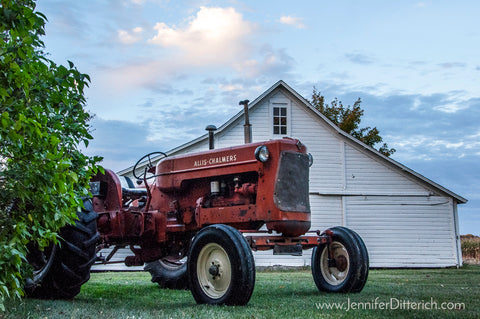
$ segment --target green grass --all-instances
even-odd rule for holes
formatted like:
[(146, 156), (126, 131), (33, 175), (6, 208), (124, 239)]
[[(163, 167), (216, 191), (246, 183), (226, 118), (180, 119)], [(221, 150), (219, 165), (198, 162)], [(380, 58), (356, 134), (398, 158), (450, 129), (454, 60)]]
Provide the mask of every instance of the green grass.
[[(141, 272), (135, 273), (98, 273), (92, 274), (91, 280), (82, 287), (82, 292), (72, 301), (57, 301), (29, 299), (7, 303), (7, 313), (0, 314), (0, 318), (125, 318), (133, 319), (146, 318), (315, 318), (387, 318), (476, 318), (480, 317), (480, 266), (468, 265), (461, 269), (417, 269), (371, 270), (367, 284), (361, 293), (353, 294), (337, 294), (319, 293), (308, 270), (279, 272), (257, 272), (256, 286), (248, 306), (237, 307), (197, 305), (189, 291), (177, 291), (161, 289), (155, 284), (151, 283), (149, 274)], [(381, 303), (389, 304), (391, 299), (394, 306), (400, 307), (399, 302), (406, 306), (406, 302), (420, 306), (432, 301), (440, 308), (443, 302), (464, 303), (465, 310), (423, 310), (403, 309), (383, 310), (379, 309)], [(375, 308), (375, 298), (377, 302), (377, 309), (329, 309), (317, 309), (335, 303), (353, 304), (358, 308)]]

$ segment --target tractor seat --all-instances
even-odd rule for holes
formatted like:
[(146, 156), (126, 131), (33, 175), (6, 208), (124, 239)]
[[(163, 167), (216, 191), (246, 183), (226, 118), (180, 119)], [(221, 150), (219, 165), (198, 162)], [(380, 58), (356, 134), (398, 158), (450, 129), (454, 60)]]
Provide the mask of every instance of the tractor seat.
[(144, 188), (136, 188), (134, 184), (131, 179), (127, 176), (118, 176), (119, 179), (122, 187), (122, 194), (127, 196), (130, 197), (136, 197), (136, 198), (147, 195), (147, 190)]

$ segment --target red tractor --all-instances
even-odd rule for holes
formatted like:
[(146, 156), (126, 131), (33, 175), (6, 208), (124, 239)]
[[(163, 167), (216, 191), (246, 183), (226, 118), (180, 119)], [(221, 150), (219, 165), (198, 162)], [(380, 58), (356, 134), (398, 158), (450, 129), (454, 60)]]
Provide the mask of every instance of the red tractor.
[[(34, 278), (28, 281), (26, 288), (30, 295), (57, 298), (73, 298), (80, 290), (80, 286), (89, 279), (90, 266), (98, 259), (96, 255), (98, 248), (115, 247), (103, 262), (108, 262), (118, 248), (129, 246), (134, 255), (125, 259), (126, 266), (147, 264), (145, 268), (152, 273), (152, 280), (167, 288), (190, 289), (197, 303), (237, 305), (247, 304), (255, 287), (255, 267), (252, 250), (273, 250), (273, 254), (302, 255), (302, 250), (313, 248), (311, 267), (314, 280), (319, 290), (333, 292), (360, 292), (364, 286), (368, 275), (368, 253), (360, 236), (348, 228), (336, 227), (322, 231), (310, 231), (309, 168), (313, 160), (306, 148), (299, 140), (286, 138), (172, 157), (160, 152), (151, 153), (141, 158), (134, 167), (133, 175), (144, 183), (135, 189), (132, 182), (123, 188), (119, 177), (109, 170), (94, 177), (91, 184), (93, 199), (85, 201), (85, 209), (80, 212), (77, 224), (61, 230), (62, 245), (30, 256), (29, 260), (35, 269)], [(155, 166), (152, 162), (152, 156), (164, 156)], [(139, 174), (138, 167), (146, 161), (147, 167)]]

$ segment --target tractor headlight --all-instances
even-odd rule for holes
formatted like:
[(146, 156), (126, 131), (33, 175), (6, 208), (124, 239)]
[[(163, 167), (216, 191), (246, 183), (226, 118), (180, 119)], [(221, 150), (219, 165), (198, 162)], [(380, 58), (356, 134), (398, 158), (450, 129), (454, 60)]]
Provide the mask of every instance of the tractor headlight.
[(309, 166), (310, 167), (311, 167), (313, 163), (313, 157), (310, 152), (309, 154), (308, 152)]
[(269, 153), (268, 148), (264, 145), (257, 147), (255, 151), (255, 157), (258, 161), (265, 162), (269, 159)]

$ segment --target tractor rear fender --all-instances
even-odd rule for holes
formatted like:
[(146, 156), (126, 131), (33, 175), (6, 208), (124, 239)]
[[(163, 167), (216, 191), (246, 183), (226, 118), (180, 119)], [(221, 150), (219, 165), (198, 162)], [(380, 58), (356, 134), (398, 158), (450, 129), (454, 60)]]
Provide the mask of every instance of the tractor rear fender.
[(96, 212), (109, 211), (113, 211), (118, 210), (122, 208), (122, 188), (121, 183), (118, 176), (112, 171), (108, 169), (105, 169), (105, 175), (98, 171), (97, 175), (92, 178), (90, 183), (91, 187), (91, 191), (94, 197), (93, 202), (94, 209)]

